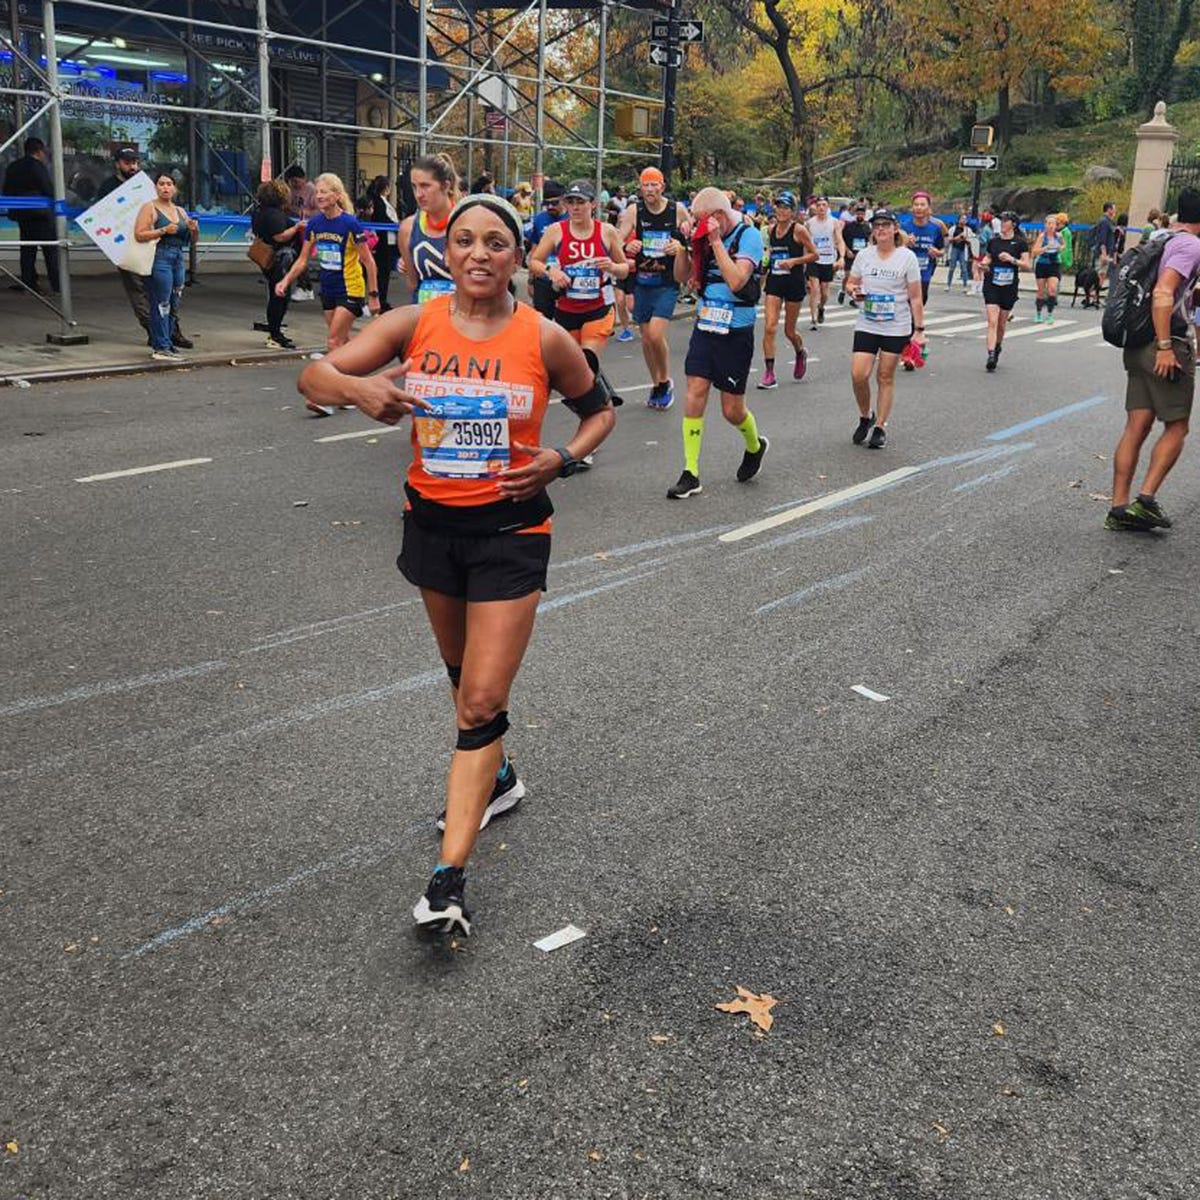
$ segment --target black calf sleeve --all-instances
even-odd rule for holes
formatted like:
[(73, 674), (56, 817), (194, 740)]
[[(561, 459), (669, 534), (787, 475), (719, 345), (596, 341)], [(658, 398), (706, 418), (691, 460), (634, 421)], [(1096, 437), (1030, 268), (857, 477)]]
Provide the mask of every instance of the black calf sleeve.
[(483, 725), (468, 729), (459, 729), (456, 749), (470, 751), (481, 749), (502, 738), (509, 727), (507, 712), (503, 710)]
[(454, 665), (447, 662), (444, 665), (452, 687), (456, 689), (459, 687), (462, 671), (462, 664)]

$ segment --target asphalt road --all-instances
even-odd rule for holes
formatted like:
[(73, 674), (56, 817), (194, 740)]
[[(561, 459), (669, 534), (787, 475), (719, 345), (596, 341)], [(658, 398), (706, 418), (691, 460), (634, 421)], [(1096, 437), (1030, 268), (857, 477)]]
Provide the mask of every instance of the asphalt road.
[[(846, 325), (810, 335), (810, 378), (749, 399), (772, 446), (758, 481), (734, 483), (741, 439), (711, 412), (703, 453), (704, 494), (675, 504), (663, 497), (680, 470), (679, 412), (649, 412), (638, 346), (611, 345), (608, 363), (629, 400), (592, 473), (556, 484), (555, 567), (533, 643), (513, 696), (510, 740), (529, 798), (482, 836), (468, 879), (476, 936), (433, 950), (412, 937), (409, 910), (428, 878), (453, 719), (439, 661), (417, 600), (394, 568), (406, 439), (351, 414), (304, 420), (293, 363), (40, 387), (0, 394), (0, 499), (5, 513), (0, 841), (0, 1197), (54, 1198), (773, 1198), (807, 1200), (1184, 1200), (1197, 1194), (1197, 716), (1200, 472), (1191, 446), (1161, 496), (1177, 527), (1162, 536), (1111, 535), (1101, 528), (1124, 387), (1118, 358), (1069, 307), (1055, 330), (1033, 330), (1028, 301), (996, 375), (984, 375), (977, 329), (936, 338), (929, 367), (902, 380), (887, 449), (853, 447)], [(770, 1033), (714, 1008), (739, 985), (778, 998)], [(974, 302), (935, 292), (930, 313), (949, 331), (981, 318)], [(862, 483), (862, 492), (754, 533), (754, 523)], [(548, 955), (532, 943), (571, 922), (588, 936)], [(79, 483), (118, 470), (189, 460), (192, 466)], [(567, 429), (569, 413), (555, 406), (545, 440)], [(688, 331), (672, 328), (676, 364)]]

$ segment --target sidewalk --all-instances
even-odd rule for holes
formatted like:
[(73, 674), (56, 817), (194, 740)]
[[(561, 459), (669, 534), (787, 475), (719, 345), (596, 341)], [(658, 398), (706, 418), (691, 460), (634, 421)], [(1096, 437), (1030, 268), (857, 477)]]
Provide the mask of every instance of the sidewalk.
[[(137, 370), (174, 369), (175, 364), (154, 362), (115, 270), (105, 275), (71, 277), (77, 331), (89, 336), (87, 345), (59, 346), (46, 342), (46, 334), (60, 332), (60, 317), (26, 293), (0, 289), (0, 384)], [(252, 323), (265, 321), (265, 286), (257, 272), (203, 273), (195, 284), (185, 289), (180, 310), (180, 329), (195, 341), (195, 350), (184, 352), (190, 366), (289, 356), (289, 352), (266, 350), (264, 332), (254, 330)], [(289, 309), (285, 330), (302, 350), (324, 349), (325, 327), (319, 301), (293, 302)], [(392, 284), (395, 299), (405, 296), (403, 281), (398, 278)]]

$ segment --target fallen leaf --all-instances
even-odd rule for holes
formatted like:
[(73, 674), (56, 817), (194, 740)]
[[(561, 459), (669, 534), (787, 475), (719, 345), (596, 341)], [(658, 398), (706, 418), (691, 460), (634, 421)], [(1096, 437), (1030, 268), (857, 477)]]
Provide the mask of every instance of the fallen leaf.
[(228, 922), (229, 918), (226, 916), (217, 915), (210, 918), (207, 922), (208, 925), (216, 927), (224, 926)]
[(941, 1136), (949, 1136), (951, 1129), (940, 1121), (934, 1121), (932, 1126)]
[(99, 935), (93, 935), (88, 939), (92, 944), (97, 943), (101, 940)]
[(996, 1036), (1004, 1036), (1006, 1033), (1006, 1028), (1002, 1022), (995, 1022), (992, 1027), (992, 1033)]
[(12, 1140), (5, 1143), (5, 1148), (8, 1153), (14, 1155), (18, 1153), (19, 1149), (19, 1145), (16, 1140)]
[(1100, 453), (1094, 453), (1092, 458), (1102, 461), (1107, 461), (1108, 457), (1106, 454)]
[(716, 1009), (729, 1013), (746, 1013), (754, 1024), (765, 1032), (771, 1029), (774, 1020), (770, 1010), (780, 1001), (768, 994), (759, 995), (739, 985), (736, 988), (738, 998), (722, 1004), (715, 1005)]
[(607, 552), (597, 552), (594, 554), (594, 558), (600, 560), (608, 560), (610, 556)]
[(1080, 489), (1083, 483), (1082, 479), (1077, 479), (1070, 481), (1066, 486), (1071, 489)]
[(607, 1022), (612, 1020), (612, 1014), (607, 1011), (601, 1011), (601, 1019)]
[(457, 1169), (459, 1173), (464, 1173), (470, 1170), (470, 1162), (469, 1157), (464, 1156)]
[(1015, 912), (1014, 908), (1010, 905), (1005, 904), (1003, 911), (1008, 915), (1013, 916)]
[(64, 952), (69, 953), (75, 952), (80, 948), (78, 942), (69, 942), (64, 945)]
[(594, 1162), (598, 1162), (602, 1160), (602, 1153), (596, 1149), (589, 1149), (586, 1155), (587, 1159)]
[(1089, 493), (1089, 498), (1093, 501), (1099, 501), (1108, 502), (1113, 498), (1107, 494), (1097, 492)]
[(668, 1034), (653, 1034), (649, 1036), (649, 1040), (657, 1044), (665, 1044), (670, 1043), (673, 1039), (674, 1035)]
[(1023, 1093), (1018, 1089), (1011, 1087), (1007, 1087), (1002, 1090), (1002, 1095), (1009, 1097), (1020, 1097)]
[(528, 1085), (528, 1078), (522, 1078), (517, 1081), (517, 1088), (525, 1089)]

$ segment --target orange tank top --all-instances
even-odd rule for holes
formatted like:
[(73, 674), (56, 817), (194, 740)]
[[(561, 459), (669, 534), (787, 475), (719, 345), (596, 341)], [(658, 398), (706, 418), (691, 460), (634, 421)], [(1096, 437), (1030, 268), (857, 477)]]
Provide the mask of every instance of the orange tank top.
[[(465, 396), (503, 396), (507, 403), (509, 444), (539, 445), (543, 420), (549, 400), (549, 378), (541, 354), (539, 313), (518, 301), (511, 320), (501, 333), (482, 341), (469, 338), (456, 329), (451, 318), (452, 296), (440, 296), (424, 304), (407, 355), (414, 363), (403, 384), (409, 394), (432, 401)], [(426, 471), (416, 421), (412, 433), (413, 459), (406, 478), (409, 486), (424, 499), (454, 508), (494, 504), (503, 498), (493, 478), (449, 478)], [(511, 467), (518, 468), (531, 461), (531, 456), (512, 448)], [(548, 532), (549, 521), (522, 532)]]

